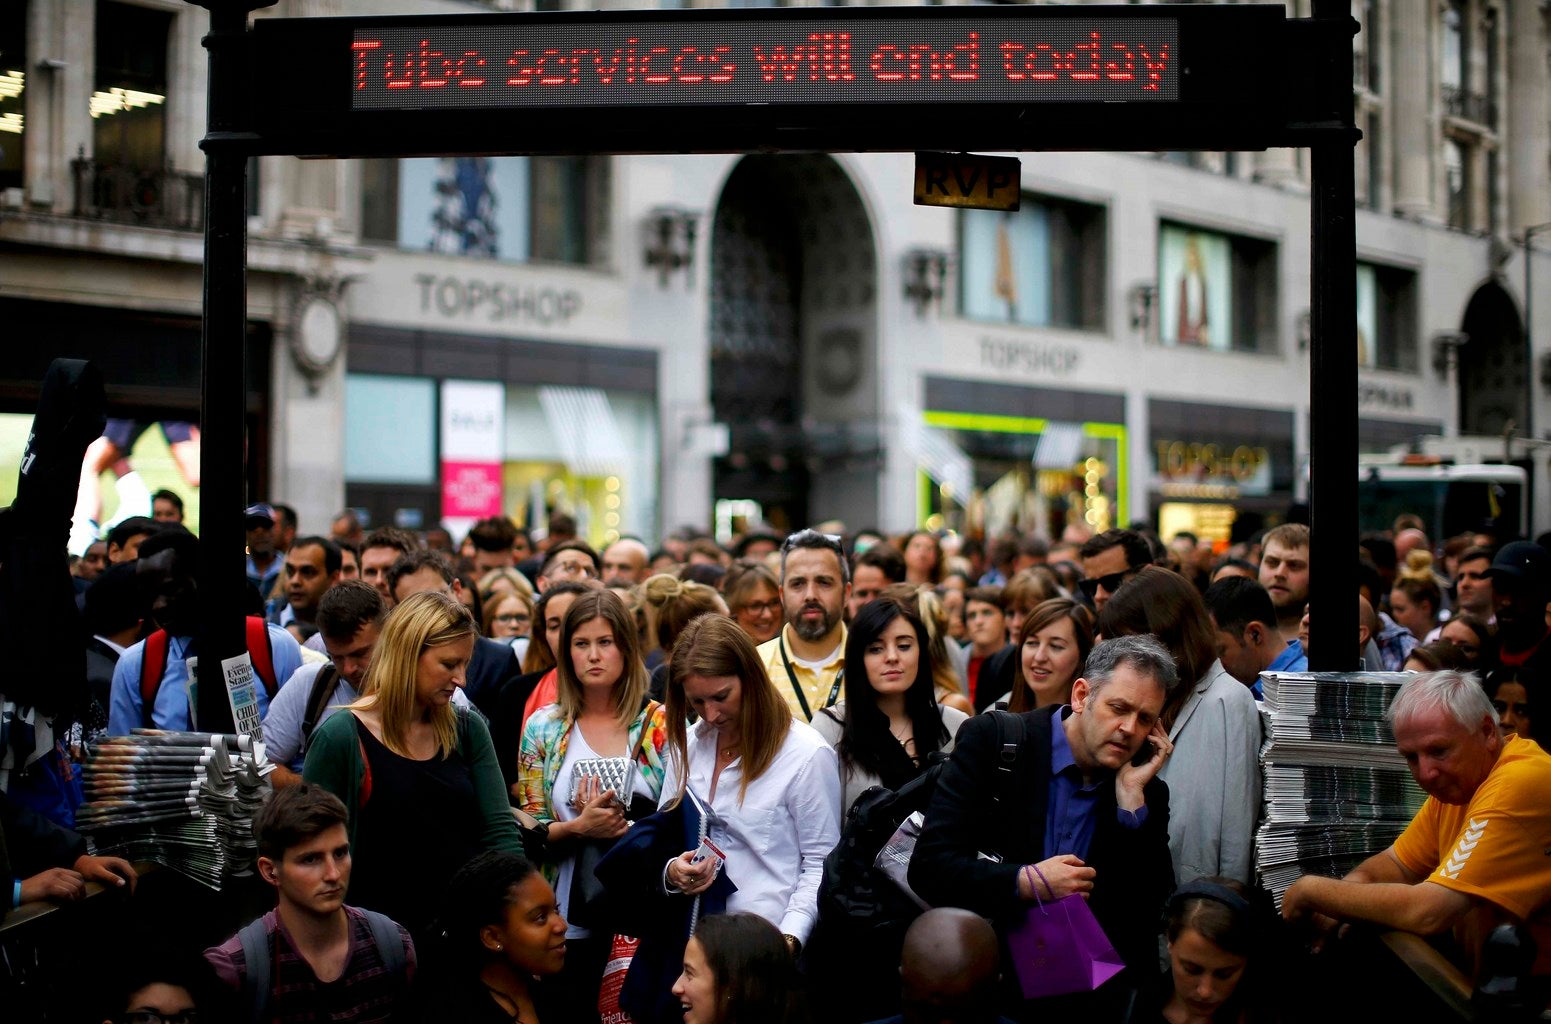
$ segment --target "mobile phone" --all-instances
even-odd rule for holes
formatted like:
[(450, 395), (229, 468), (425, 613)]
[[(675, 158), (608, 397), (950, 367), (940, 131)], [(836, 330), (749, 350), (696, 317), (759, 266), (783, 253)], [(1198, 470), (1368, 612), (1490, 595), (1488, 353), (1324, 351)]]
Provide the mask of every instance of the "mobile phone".
[(1130, 764), (1135, 767), (1141, 767), (1147, 763), (1155, 756), (1157, 748), (1153, 741), (1147, 740), (1132, 758)]

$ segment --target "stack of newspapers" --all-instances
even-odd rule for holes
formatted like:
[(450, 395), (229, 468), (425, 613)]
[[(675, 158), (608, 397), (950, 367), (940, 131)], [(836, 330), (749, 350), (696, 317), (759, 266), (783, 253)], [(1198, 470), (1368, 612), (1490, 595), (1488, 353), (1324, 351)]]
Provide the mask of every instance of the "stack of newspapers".
[(133, 861), (150, 861), (175, 869), (218, 891), (226, 879), (252, 874), (257, 850), (251, 824), (269, 786), (265, 778), (274, 768), (265, 757), (263, 744), (249, 737), (137, 729), (130, 735), (105, 738), (95, 748), (84, 769), (85, 801), (77, 812), (77, 830), (85, 835), (92, 854), (121, 856)]
[(1257, 834), (1256, 858), (1261, 880), (1280, 906), (1281, 895), (1302, 874), (1339, 876), (1393, 844), (1426, 798), (1397, 750), (1383, 714), (1408, 674), (1400, 673), (1262, 673), (1266, 741), (1261, 756), (1264, 775), (1265, 815)]

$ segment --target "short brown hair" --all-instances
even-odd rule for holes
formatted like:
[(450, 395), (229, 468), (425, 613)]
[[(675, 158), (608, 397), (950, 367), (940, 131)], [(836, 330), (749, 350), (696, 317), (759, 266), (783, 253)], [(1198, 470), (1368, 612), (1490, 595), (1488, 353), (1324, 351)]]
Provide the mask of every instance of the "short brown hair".
[(348, 812), (341, 800), (329, 790), (314, 784), (303, 783), (276, 790), (253, 817), (252, 825), (259, 855), (280, 863), (286, 851), (314, 838), (336, 825), (347, 825)]
[(1007, 605), (1003, 586), (993, 585), (987, 585), (970, 588), (964, 592), (964, 609), (967, 614), (968, 604), (973, 601), (991, 605), (1005, 612)]
[(1055, 596), (1042, 578), (1030, 568), (1017, 573), (1008, 580), (1002, 591), (1003, 607), (1008, 610), (1016, 610), (1026, 612)]
[(380, 527), (369, 533), (362, 542), (359, 550), (364, 551), (371, 548), (384, 547), (396, 549), (401, 553), (407, 553), (417, 549), (421, 546), (417, 537), (408, 531), (395, 527)]
[(1285, 523), (1270, 530), (1262, 538), (1262, 550), (1266, 549), (1273, 542), (1288, 550), (1310, 549), (1310, 529), (1307, 525), (1299, 523)]
[(348, 641), (367, 623), (381, 623), (387, 612), (386, 603), (375, 586), (361, 579), (343, 580), (329, 588), (320, 601), (317, 616), (319, 630), (326, 639)]

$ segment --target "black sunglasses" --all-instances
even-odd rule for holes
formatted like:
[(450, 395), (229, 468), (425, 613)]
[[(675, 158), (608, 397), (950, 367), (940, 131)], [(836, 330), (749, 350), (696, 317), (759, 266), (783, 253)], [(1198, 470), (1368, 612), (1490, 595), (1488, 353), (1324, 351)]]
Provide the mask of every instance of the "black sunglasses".
[(1081, 590), (1090, 600), (1096, 597), (1097, 592), (1100, 587), (1112, 595), (1123, 583), (1134, 575), (1137, 570), (1128, 570), (1093, 578), (1086, 578), (1078, 582)]

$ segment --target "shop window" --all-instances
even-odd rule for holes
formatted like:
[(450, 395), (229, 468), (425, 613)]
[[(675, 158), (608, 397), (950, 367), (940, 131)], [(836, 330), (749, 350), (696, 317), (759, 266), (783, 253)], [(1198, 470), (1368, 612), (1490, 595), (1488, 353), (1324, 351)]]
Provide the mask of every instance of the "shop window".
[(437, 420), (435, 381), (429, 379), (358, 374), (347, 374), (345, 410), (345, 480), (364, 483), (435, 484), (438, 472), (436, 442)]
[(1354, 84), (1373, 94), (1378, 94), (1381, 88), (1382, 28), (1379, 0), (1363, 0), (1361, 10), (1361, 30), (1357, 38), (1358, 73), (1354, 77)]
[(94, 83), (89, 108), (93, 123), (93, 155), (98, 164), (144, 171), (162, 170), (164, 163), (168, 84), (168, 39), (172, 21), (171, 13), (109, 0), (99, 0), (96, 9), (96, 41)]
[(609, 161), (602, 157), (449, 157), (362, 161), (362, 240), (395, 245), (402, 249), (435, 252), (519, 262), (533, 260), (592, 265), (605, 260), (609, 202)]
[(1110, 423), (1058, 423), (1043, 419), (927, 410), (922, 421), (968, 460), (970, 475), (968, 493), (932, 477), (932, 470), (924, 465), (918, 473), (918, 524), (931, 529), (969, 530), (980, 523), (988, 536), (1009, 530), (1058, 537), (1069, 527), (1080, 527), (1096, 534), (1126, 521), (1125, 427)]
[(962, 316), (975, 320), (1093, 330), (1104, 329), (1104, 291), (1106, 278), (1105, 209), (1096, 205), (1025, 195), (1019, 211), (1007, 214), (984, 211), (965, 211), (960, 218), (959, 296)]
[(1448, 225), (1459, 230), (1471, 230), (1472, 220), (1470, 215), (1471, 157), (1470, 147), (1455, 139), (1450, 138), (1444, 140), (1444, 162)]
[(1407, 270), (1360, 262), (1357, 267), (1358, 358), (1361, 367), (1416, 372), (1418, 367), (1416, 274)]
[(524, 527), (545, 523), (549, 511), (563, 511), (577, 518), (579, 533), (595, 545), (611, 543), (622, 535), (658, 537), (656, 467), (659, 461), (656, 400), (650, 393), (549, 386), (530, 387), (510, 386), (506, 390), (503, 482), (505, 506)]
[(0, 4), (0, 190), (24, 186), (24, 95), (28, 66), (26, 43), (26, 17), (28, 5), (24, 2)]
[(1277, 255), (1274, 242), (1199, 230), (1188, 226), (1162, 224), (1159, 235), (1159, 340), (1167, 346), (1208, 348), (1221, 351), (1268, 352), (1276, 351)]
[(1468, 60), (1469, 50), (1467, 0), (1447, 0), (1443, 10), (1442, 27), (1442, 57), (1441, 82), (1445, 89), (1465, 89), (1468, 84)]

